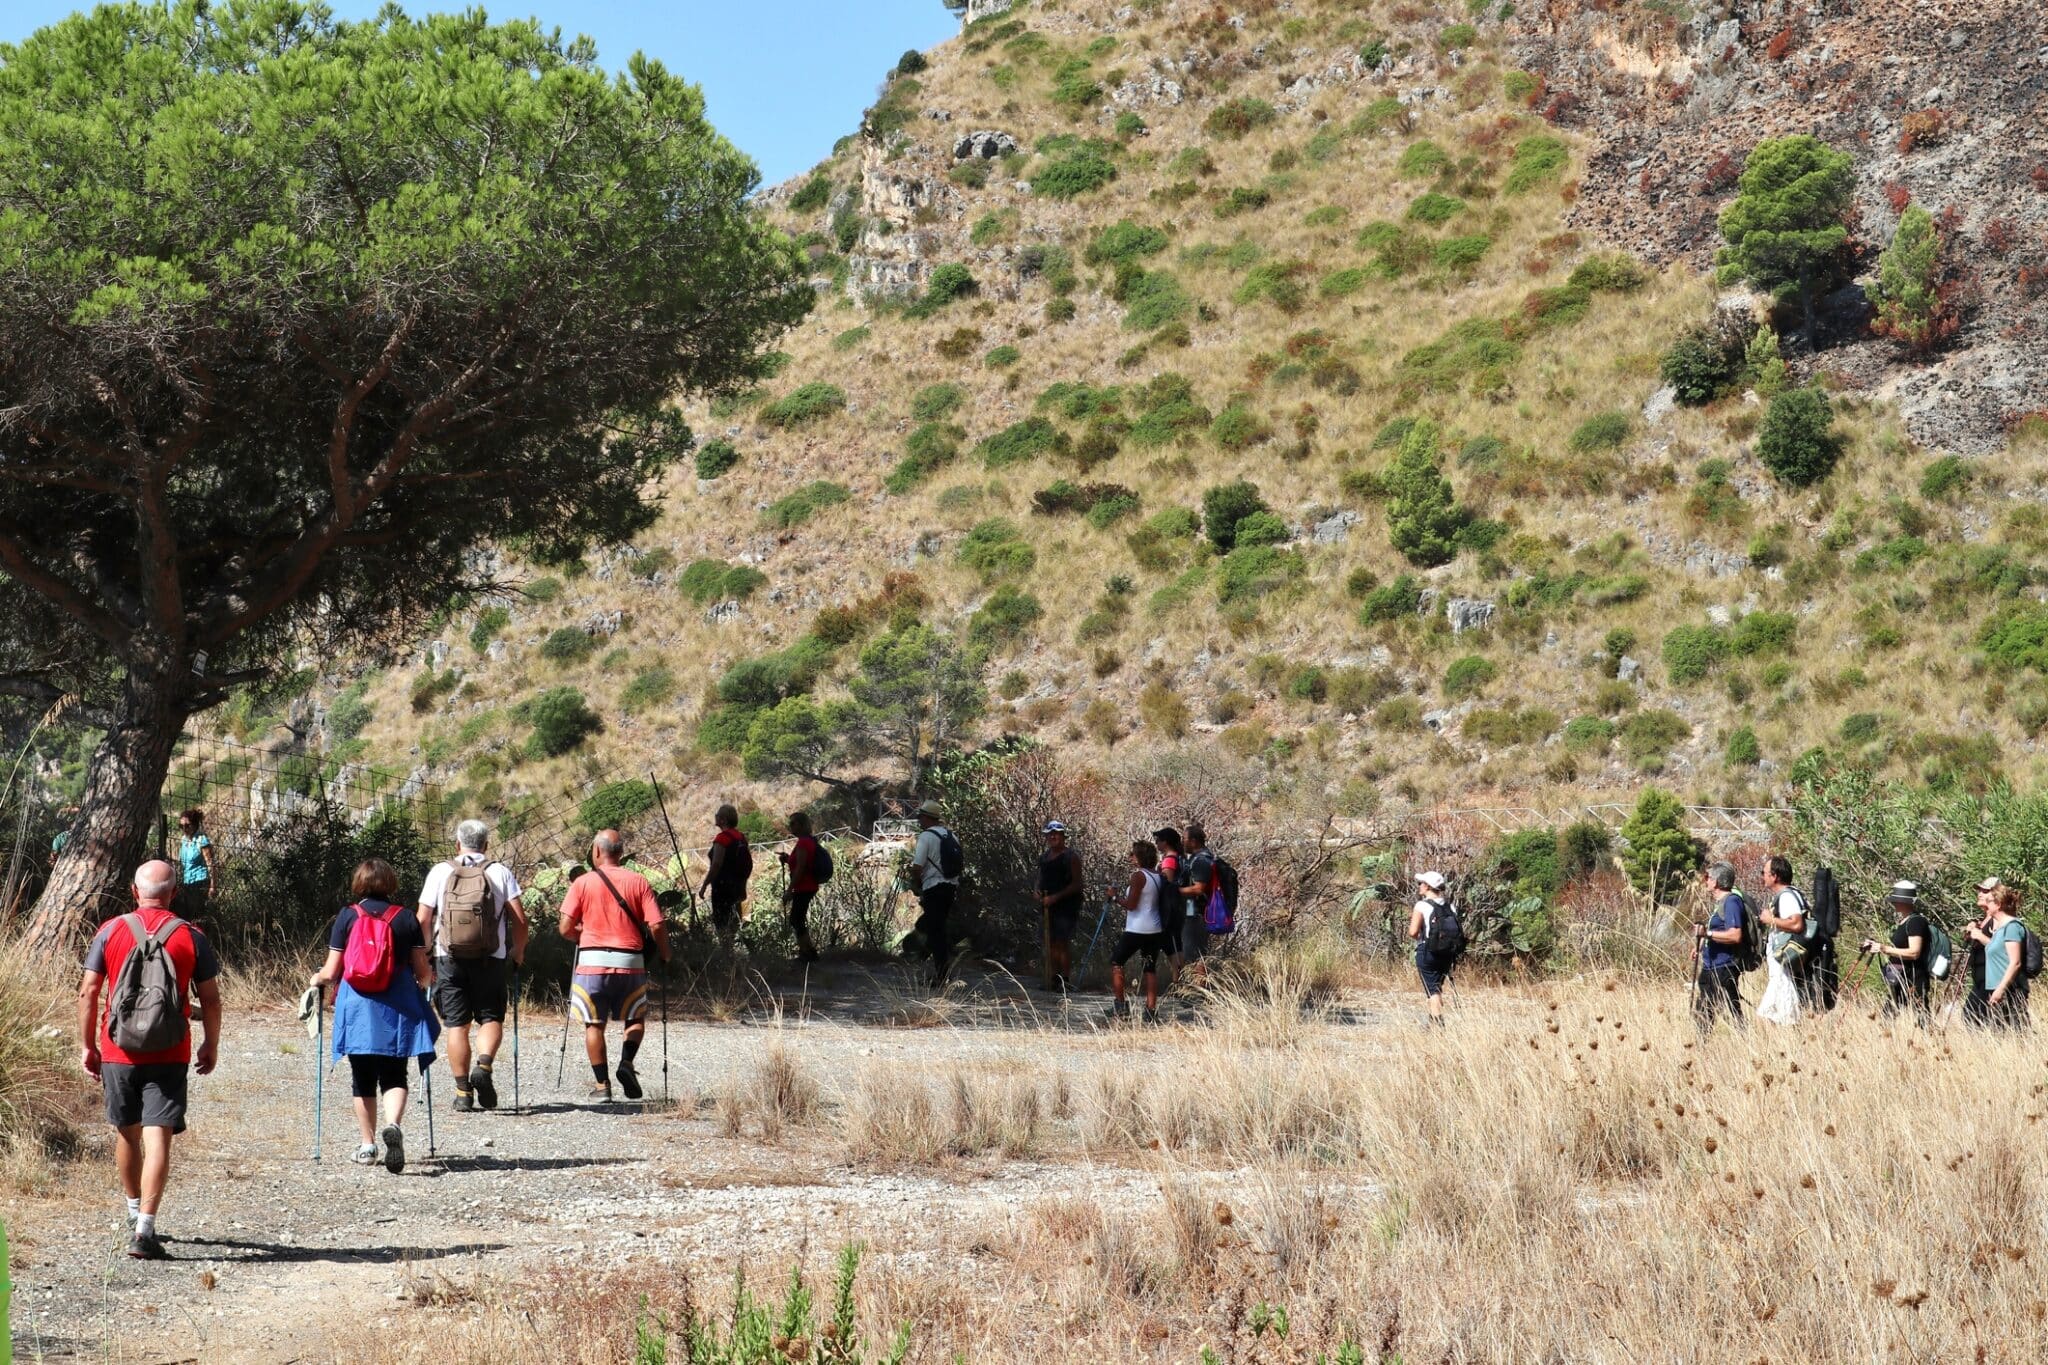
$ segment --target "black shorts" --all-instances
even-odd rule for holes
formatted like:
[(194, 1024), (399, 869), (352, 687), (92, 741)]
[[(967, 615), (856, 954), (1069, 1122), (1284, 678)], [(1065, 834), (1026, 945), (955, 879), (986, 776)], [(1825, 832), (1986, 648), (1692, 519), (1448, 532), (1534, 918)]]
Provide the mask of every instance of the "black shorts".
[(1210, 936), (1204, 916), (1200, 913), (1184, 914), (1179, 937), (1179, 951), (1184, 962), (1200, 961), (1206, 954)]
[(189, 1065), (181, 1063), (134, 1065), (102, 1062), (101, 1073), (108, 1123), (117, 1129), (138, 1126), (169, 1128), (174, 1134), (185, 1132), (189, 1073)]
[(727, 892), (714, 887), (711, 900), (711, 920), (715, 929), (722, 931), (737, 923), (744, 898), (744, 892)]
[(813, 891), (790, 893), (787, 900), (787, 916), (789, 927), (793, 933), (801, 935), (807, 932), (808, 911), (817, 893)]
[(1435, 954), (1426, 949), (1417, 948), (1415, 962), (1426, 996), (1433, 997), (1441, 995), (1450, 975), (1451, 967), (1440, 962)]
[(432, 999), (444, 1025), (459, 1028), (474, 1024), (502, 1023), (506, 1016), (508, 1001), (508, 961), (503, 958), (460, 959), (438, 955), (435, 959), (436, 982)]
[(1112, 955), (1112, 964), (1121, 967), (1135, 955), (1141, 955), (1144, 960), (1144, 971), (1156, 972), (1160, 957), (1169, 954), (1173, 948), (1171, 937), (1166, 932), (1136, 933), (1125, 931), (1120, 935)]
[(405, 1090), (409, 1088), (407, 1058), (364, 1054), (348, 1054), (351, 1073), (351, 1094), (356, 1098), (374, 1098), (382, 1091)]
[(1071, 899), (1064, 902), (1057, 903), (1048, 908), (1050, 936), (1054, 942), (1069, 943), (1076, 935), (1079, 924), (1081, 906), (1078, 900)]

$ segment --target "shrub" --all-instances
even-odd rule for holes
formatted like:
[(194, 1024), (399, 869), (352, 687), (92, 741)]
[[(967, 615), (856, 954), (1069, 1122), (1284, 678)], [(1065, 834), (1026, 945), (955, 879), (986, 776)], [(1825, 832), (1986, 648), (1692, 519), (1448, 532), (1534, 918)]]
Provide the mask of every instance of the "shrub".
[(857, 349), (872, 337), (872, 329), (865, 324), (843, 331), (833, 337), (831, 344), (834, 350), (848, 352)]
[(1944, 290), (1943, 238), (1932, 216), (1917, 204), (1905, 208), (1893, 238), (1878, 260), (1878, 278), (1866, 287), (1867, 296), (1876, 313), (1871, 329), (1917, 351), (1924, 351), (1953, 335), (1961, 323), (1950, 294)]
[(1448, 563), (1456, 554), (1457, 538), (1466, 518), (1454, 504), (1451, 486), (1443, 477), (1438, 453), (1439, 431), (1433, 422), (1419, 421), (1403, 436), (1400, 449), (1385, 477), (1389, 537), (1393, 547), (1412, 563), (1424, 568)]
[(826, 207), (832, 194), (833, 184), (829, 176), (817, 172), (799, 188), (791, 197), (788, 203), (789, 210), (798, 213), (811, 213)]
[(1466, 206), (1462, 200), (1452, 196), (1432, 191), (1424, 194), (1413, 201), (1408, 208), (1405, 215), (1408, 220), (1433, 225), (1441, 225), (1464, 210)]
[(1524, 193), (1558, 177), (1570, 162), (1569, 148), (1558, 138), (1545, 134), (1538, 134), (1521, 140), (1515, 147), (1509, 172), (1503, 186), (1504, 192), (1511, 195)]
[(964, 539), (958, 552), (961, 562), (976, 571), (986, 581), (1028, 573), (1036, 564), (1033, 546), (1023, 540), (1016, 525), (1003, 518), (992, 518), (977, 524)]
[(1162, 252), (1168, 244), (1168, 236), (1162, 228), (1140, 225), (1127, 220), (1122, 220), (1100, 231), (1085, 250), (1084, 259), (1090, 265), (1118, 265)]
[(1235, 546), (1238, 522), (1255, 513), (1269, 510), (1257, 486), (1249, 481), (1240, 480), (1236, 482), (1210, 487), (1203, 495), (1203, 521), (1209, 540), (1219, 550), (1227, 552)]
[(700, 448), (695, 456), (695, 475), (700, 480), (716, 480), (731, 471), (740, 461), (740, 454), (729, 441), (722, 439), (713, 439)]
[(1114, 135), (1121, 140), (1127, 142), (1149, 131), (1148, 126), (1143, 118), (1134, 112), (1128, 110), (1118, 114), (1113, 126)]
[(1358, 615), (1362, 624), (1371, 625), (1415, 616), (1419, 611), (1421, 599), (1421, 584), (1413, 575), (1402, 574), (1390, 582), (1366, 592)]
[(469, 640), (473, 650), (479, 654), (485, 653), (494, 639), (511, 621), (509, 608), (496, 604), (480, 611), (470, 633)]
[(1300, 279), (1309, 268), (1300, 261), (1272, 261), (1256, 266), (1240, 284), (1232, 297), (1241, 307), (1268, 298), (1283, 312), (1290, 314), (1300, 309), (1306, 298), (1306, 290)]
[(843, 410), (847, 403), (847, 396), (844, 390), (830, 383), (814, 382), (802, 386), (787, 395), (764, 406), (759, 413), (760, 419), (770, 425), (785, 428), (793, 428)]
[(1944, 501), (1952, 498), (1967, 488), (1972, 476), (1971, 468), (1959, 457), (1951, 455), (1939, 458), (1928, 465), (1923, 473), (1919, 486), (1920, 497), (1929, 501)]
[(1526, 104), (1542, 91), (1544, 84), (1541, 78), (1523, 70), (1510, 70), (1503, 74), (1503, 92), (1506, 99), (1515, 103)]
[(1605, 752), (1616, 732), (1613, 723), (1601, 716), (1580, 716), (1566, 723), (1562, 732), (1562, 740), (1566, 747), (1574, 752), (1591, 753)]
[(1006, 368), (1021, 361), (1021, 351), (1016, 346), (1006, 344), (991, 349), (984, 358), (984, 363), (987, 368), (995, 369)]
[(1404, 150), (1396, 165), (1396, 173), (1404, 179), (1432, 179), (1445, 173), (1451, 168), (1452, 162), (1448, 152), (1432, 141), (1425, 139), (1411, 144)]
[(1163, 683), (1155, 682), (1150, 684), (1141, 692), (1138, 703), (1140, 716), (1147, 728), (1171, 739), (1181, 739), (1187, 732), (1191, 718), (1188, 706), (1179, 694)]
[(540, 649), (541, 657), (549, 662), (561, 665), (578, 663), (587, 659), (593, 651), (594, 643), (590, 635), (581, 629), (573, 627), (561, 627), (549, 633)]
[(626, 827), (653, 808), (656, 802), (655, 790), (649, 782), (641, 780), (625, 780), (606, 784), (584, 799), (579, 806), (579, 816), (585, 833), (593, 834), (598, 830)]
[(1457, 699), (1477, 693), (1498, 677), (1498, 669), (1491, 661), (1480, 655), (1468, 655), (1455, 660), (1446, 670), (1443, 681), (1443, 691), (1446, 698)]
[(1743, 362), (1741, 354), (1732, 352), (1711, 328), (1695, 327), (1680, 336), (1662, 358), (1660, 369), (1664, 381), (1674, 389), (1677, 401), (1692, 407), (1710, 402), (1733, 384), (1740, 375)]
[(1056, 324), (1071, 321), (1077, 314), (1077, 306), (1072, 299), (1064, 297), (1054, 297), (1046, 302), (1044, 313), (1047, 322)]
[(1320, 666), (1308, 665), (1299, 669), (1288, 679), (1285, 690), (1287, 696), (1294, 700), (1321, 704), (1328, 696), (1328, 675)]
[(1133, 269), (1119, 276), (1115, 296), (1126, 308), (1123, 325), (1128, 330), (1154, 330), (1186, 316), (1193, 309), (1193, 303), (1175, 276), (1167, 271), (1145, 271)]
[(1323, 277), (1319, 284), (1319, 293), (1326, 298), (1346, 297), (1360, 291), (1369, 283), (1371, 276), (1365, 268), (1351, 267), (1330, 272)]
[(825, 480), (817, 480), (772, 503), (761, 516), (765, 524), (776, 529), (792, 529), (807, 522), (821, 510), (848, 501), (852, 495), (844, 486)]
[(1242, 450), (1270, 439), (1272, 431), (1263, 419), (1251, 409), (1239, 403), (1233, 403), (1217, 414), (1210, 428), (1211, 439), (1219, 446), (1227, 450)]
[(1215, 216), (1221, 219), (1228, 219), (1265, 208), (1271, 201), (1271, 192), (1262, 187), (1241, 187), (1233, 187), (1215, 207)]
[(1731, 733), (1727, 740), (1724, 751), (1724, 760), (1732, 766), (1755, 766), (1761, 759), (1760, 745), (1754, 730), (1748, 727), (1742, 727)]
[(1191, 381), (1176, 372), (1163, 372), (1130, 396), (1138, 415), (1127, 436), (1131, 443), (1142, 448), (1163, 446), (1192, 430), (1208, 427), (1213, 415), (1195, 399)]
[(1876, 739), (1881, 731), (1880, 717), (1873, 713), (1853, 713), (1843, 719), (1839, 729), (1840, 738), (1846, 744), (1864, 744)]
[(663, 704), (673, 697), (676, 687), (676, 681), (671, 670), (664, 665), (656, 665), (638, 672), (622, 691), (620, 697), (620, 708), (629, 713), (638, 713)]
[(976, 448), (986, 467), (993, 469), (1005, 467), (1029, 461), (1043, 454), (1065, 448), (1068, 439), (1047, 419), (1034, 417), (1018, 422), (984, 439)]
[[(1510, 706), (1476, 710), (1466, 716), (1460, 727), (1461, 734), (1468, 739), (1501, 748), (1540, 742), (1557, 727), (1558, 717), (1555, 712), (1539, 707)], [(1546, 834), (1544, 842), (1554, 849), (1554, 843)]]
[(1685, 890), (1688, 882), (1705, 863), (1705, 847), (1686, 830), (1684, 808), (1674, 795), (1656, 788), (1645, 788), (1621, 832), (1624, 848), (1620, 859), (1636, 889), (1667, 903)]
[(516, 718), (531, 726), (530, 746), (541, 757), (555, 757), (579, 747), (589, 736), (602, 730), (603, 722), (588, 706), (582, 693), (574, 687), (559, 687), (546, 690), (514, 710)]
[(1617, 729), (1627, 757), (1639, 763), (1660, 760), (1672, 745), (1690, 734), (1690, 727), (1683, 718), (1670, 710), (1658, 708), (1640, 711), (1624, 720)]
[(1115, 180), (1118, 173), (1106, 146), (1090, 142), (1065, 145), (1057, 154), (1046, 158), (1029, 180), (1035, 195), (1055, 199), (1071, 199), (1100, 188)]
[(1980, 629), (1978, 641), (1987, 658), (1997, 666), (2008, 669), (2030, 668), (2036, 671), (2048, 672), (2048, 609), (2035, 604), (2009, 604), (1993, 614)]
[(1269, 511), (1255, 511), (1240, 519), (1236, 525), (1234, 537), (1237, 547), (1283, 544), (1291, 537), (1285, 520), (1276, 513)]
[(1439, 35), (1438, 44), (1447, 50), (1460, 50), (1472, 46), (1477, 43), (1479, 35), (1477, 29), (1469, 23), (1458, 23), (1445, 28)]
[(1204, 124), (1205, 131), (1211, 136), (1232, 139), (1240, 139), (1256, 129), (1272, 124), (1277, 118), (1277, 111), (1273, 105), (1253, 97), (1240, 97), (1225, 102), (1210, 113)]
[(1327, 204), (1318, 207), (1304, 216), (1304, 224), (1313, 227), (1332, 227), (1342, 223), (1348, 214), (1348, 210), (1339, 205)]
[(1795, 487), (1811, 486), (1831, 473), (1841, 454), (1841, 442), (1834, 432), (1830, 400), (1816, 387), (1803, 387), (1784, 391), (1771, 400), (1760, 428), (1756, 448), (1759, 459), (1779, 482)]
[(1239, 545), (1223, 557), (1218, 574), (1218, 601), (1225, 606), (1252, 602), (1301, 577), (1307, 566), (1300, 555), (1267, 545)]
[(934, 268), (928, 278), (925, 291), (904, 313), (905, 317), (920, 320), (934, 315), (958, 299), (978, 293), (980, 287), (967, 266), (957, 263), (944, 263)]
[(899, 496), (910, 491), (956, 458), (967, 434), (961, 427), (931, 420), (914, 429), (906, 441), (906, 453), (885, 480), (884, 487), (888, 493)]
[(1043, 608), (1036, 597), (1010, 584), (1004, 584), (996, 589), (978, 610), (969, 617), (968, 633), (970, 641), (980, 647), (997, 647), (1019, 640), (1043, 614)]
[(1733, 653), (1745, 657), (1767, 656), (1782, 654), (1790, 650), (1797, 632), (1798, 619), (1790, 613), (1758, 611), (1745, 616), (1735, 624), (1730, 641)]
[(911, 417), (920, 422), (933, 422), (950, 415), (967, 397), (964, 388), (956, 383), (942, 382), (929, 385), (917, 391), (911, 401)]
[(1376, 132), (1392, 124), (1406, 126), (1408, 110), (1397, 97), (1389, 95), (1376, 98), (1351, 120), (1350, 131), (1355, 135), (1364, 135)]
[(1576, 453), (1589, 453), (1617, 448), (1627, 440), (1632, 427), (1632, 420), (1628, 413), (1618, 411), (1605, 411), (1588, 418), (1575, 429), (1568, 441), (1569, 448)]
[(1685, 686), (1701, 680), (1719, 666), (1729, 652), (1729, 639), (1719, 628), (1709, 625), (1681, 625), (1672, 628), (1665, 636), (1660, 650), (1672, 685)]
[(1090, 62), (1082, 58), (1069, 58), (1055, 71), (1051, 96), (1054, 105), (1071, 115), (1077, 115), (1089, 106), (1102, 98), (1102, 86), (1092, 78)]
[(947, 359), (957, 361), (965, 359), (981, 344), (982, 336), (980, 330), (969, 327), (961, 327), (954, 330), (935, 344), (936, 353)]
[(1484, 235), (1470, 235), (1450, 238), (1436, 245), (1433, 254), (1434, 263), (1441, 269), (1465, 271), (1478, 266), (1492, 246), (1492, 238)]

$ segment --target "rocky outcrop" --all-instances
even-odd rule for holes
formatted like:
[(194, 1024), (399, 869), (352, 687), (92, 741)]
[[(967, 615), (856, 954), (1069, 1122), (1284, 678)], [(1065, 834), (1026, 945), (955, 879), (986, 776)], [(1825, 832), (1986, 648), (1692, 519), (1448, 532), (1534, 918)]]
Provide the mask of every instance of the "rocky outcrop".
[(948, 10), (960, 16), (964, 26), (980, 19), (1008, 12), (1013, 7), (1013, 0), (941, 0)]
[(946, 180), (932, 153), (913, 143), (892, 153), (874, 142), (862, 143), (859, 209), (865, 224), (856, 249), (849, 255), (848, 290), (854, 296), (904, 297), (921, 289), (930, 271), (957, 243), (956, 221), (965, 213), (964, 200), (958, 188)]
[(982, 159), (990, 160), (1013, 154), (1022, 149), (1015, 137), (1005, 132), (990, 130), (978, 130), (967, 134), (956, 141), (953, 150), (954, 160)]

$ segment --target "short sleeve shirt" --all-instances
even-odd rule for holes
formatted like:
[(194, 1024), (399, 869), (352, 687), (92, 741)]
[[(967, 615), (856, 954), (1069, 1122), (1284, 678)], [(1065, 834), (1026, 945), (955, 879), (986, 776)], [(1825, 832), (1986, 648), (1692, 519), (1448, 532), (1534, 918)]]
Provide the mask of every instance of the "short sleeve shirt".
[(811, 894), (820, 890), (817, 878), (819, 845), (814, 837), (804, 836), (796, 840), (789, 853), (790, 882), (789, 889), (792, 894)]
[[(511, 870), (503, 864), (490, 861), (487, 854), (463, 853), (455, 860), (466, 866), (486, 865), (486, 876), (493, 888), (496, 898), (496, 907), (501, 914), (498, 947), (491, 956), (501, 958), (507, 956), (508, 931), (507, 920), (502, 913), (507, 905), (522, 896), (522, 889)], [(431, 910), (438, 908), (453, 869), (452, 863), (444, 862), (435, 866), (428, 875), (420, 893), (420, 906)], [(443, 925), (437, 916), (435, 923), (435, 947), (438, 952), (443, 941)]]
[(1919, 938), (1921, 945), (1918, 955), (1914, 958), (1899, 960), (1898, 965), (1916, 979), (1925, 979), (1931, 967), (1930, 961), (1931, 935), (1926, 918), (1916, 911), (1902, 918), (1895, 927), (1890, 937), (1891, 946), (1901, 951), (1907, 950), (1912, 939)]
[(205, 833), (181, 840), (179, 850), (182, 884), (189, 885), (204, 883), (209, 880), (209, 873), (203, 851), (212, 847), (210, 839)]
[(714, 896), (722, 900), (738, 900), (744, 898), (748, 885), (730, 872), (734, 847), (747, 843), (746, 836), (736, 828), (720, 829), (713, 841), (714, 847), (725, 849), (720, 874), (712, 883)]
[[(84, 964), (85, 970), (107, 978), (102, 993), (98, 1045), (103, 1060), (121, 1065), (188, 1064), (192, 1058), (190, 1030), (177, 1046), (156, 1052), (130, 1055), (114, 1044), (108, 1018), (112, 1004), (112, 986), (135, 943), (126, 914), (110, 919), (95, 936)], [(172, 963), (189, 1020), (193, 986), (217, 978), (220, 969), (216, 954), (202, 934), (185, 921), (182, 928), (169, 934), (164, 950)], [(135, 912), (141, 920), (144, 934), (155, 934), (165, 922), (176, 918), (168, 909), (147, 906)]]
[[(640, 930), (619, 906), (620, 897), (632, 908), (635, 917), (657, 935), (663, 931), (662, 913), (647, 878), (627, 868), (607, 868), (601, 878), (597, 871), (587, 872), (573, 883), (562, 904), (560, 916), (564, 930), (580, 927), (578, 948), (641, 954), (645, 946)], [(578, 962), (576, 971), (628, 971), (632, 968), (602, 968)], [(617, 891), (617, 898), (605, 885), (606, 878)]]
[(1984, 989), (1995, 992), (2003, 982), (2020, 948), (2025, 932), (2024, 924), (2014, 918), (1993, 931), (1985, 952)]
[[(1743, 920), (1743, 901), (1739, 895), (1732, 892), (1724, 896), (1708, 921), (1709, 932), (1723, 932), (1741, 927)], [(1709, 937), (1703, 944), (1702, 962), (1707, 969), (1731, 967), (1737, 964), (1739, 944), (1718, 942)]]
[(941, 840), (939, 831), (946, 827), (936, 825), (920, 832), (914, 846), (913, 861), (919, 867), (921, 874), (920, 890), (929, 890), (938, 885), (954, 882), (958, 879), (946, 877), (942, 871)]
[[(1182, 886), (1190, 887), (1206, 884), (1213, 893), (1215, 856), (1204, 848), (1192, 855), (1188, 862)], [(1200, 916), (1206, 913), (1207, 896), (1184, 897), (1186, 904), (1186, 913), (1190, 916)]]
[[(407, 962), (412, 952), (425, 946), (424, 936), (416, 913), (407, 907), (391, 918), (389, 928), (392, 941), (394, 962), (402, 965)], [(367, 898), (359, 904), (346, 907), (337, 914), (330, 931), (329, 947), (336, 952), (346, 952), (350, 932), (359, 916), (359, 910), (373, 916), (383, 916), (391, 907), (391, 903), (377, 898)]]

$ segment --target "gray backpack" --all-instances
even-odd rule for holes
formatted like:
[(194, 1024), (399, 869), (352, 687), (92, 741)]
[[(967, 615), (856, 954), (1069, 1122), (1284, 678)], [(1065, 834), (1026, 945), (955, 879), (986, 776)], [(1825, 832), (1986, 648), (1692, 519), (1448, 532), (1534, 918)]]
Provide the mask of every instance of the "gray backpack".
[(181, 1045), (190, 1033), (185, 1000), (179, 988), (176, 966), (165, 950), (169, 937), (187, 924), (177, 917), (168, 917), (153, 935), (146, 932), (139, 914), (123, 916), (133, 943), (116, 979), (109, 1007), (109, 1033), (116, 1046), (132, 1056), (165, 1051)]

